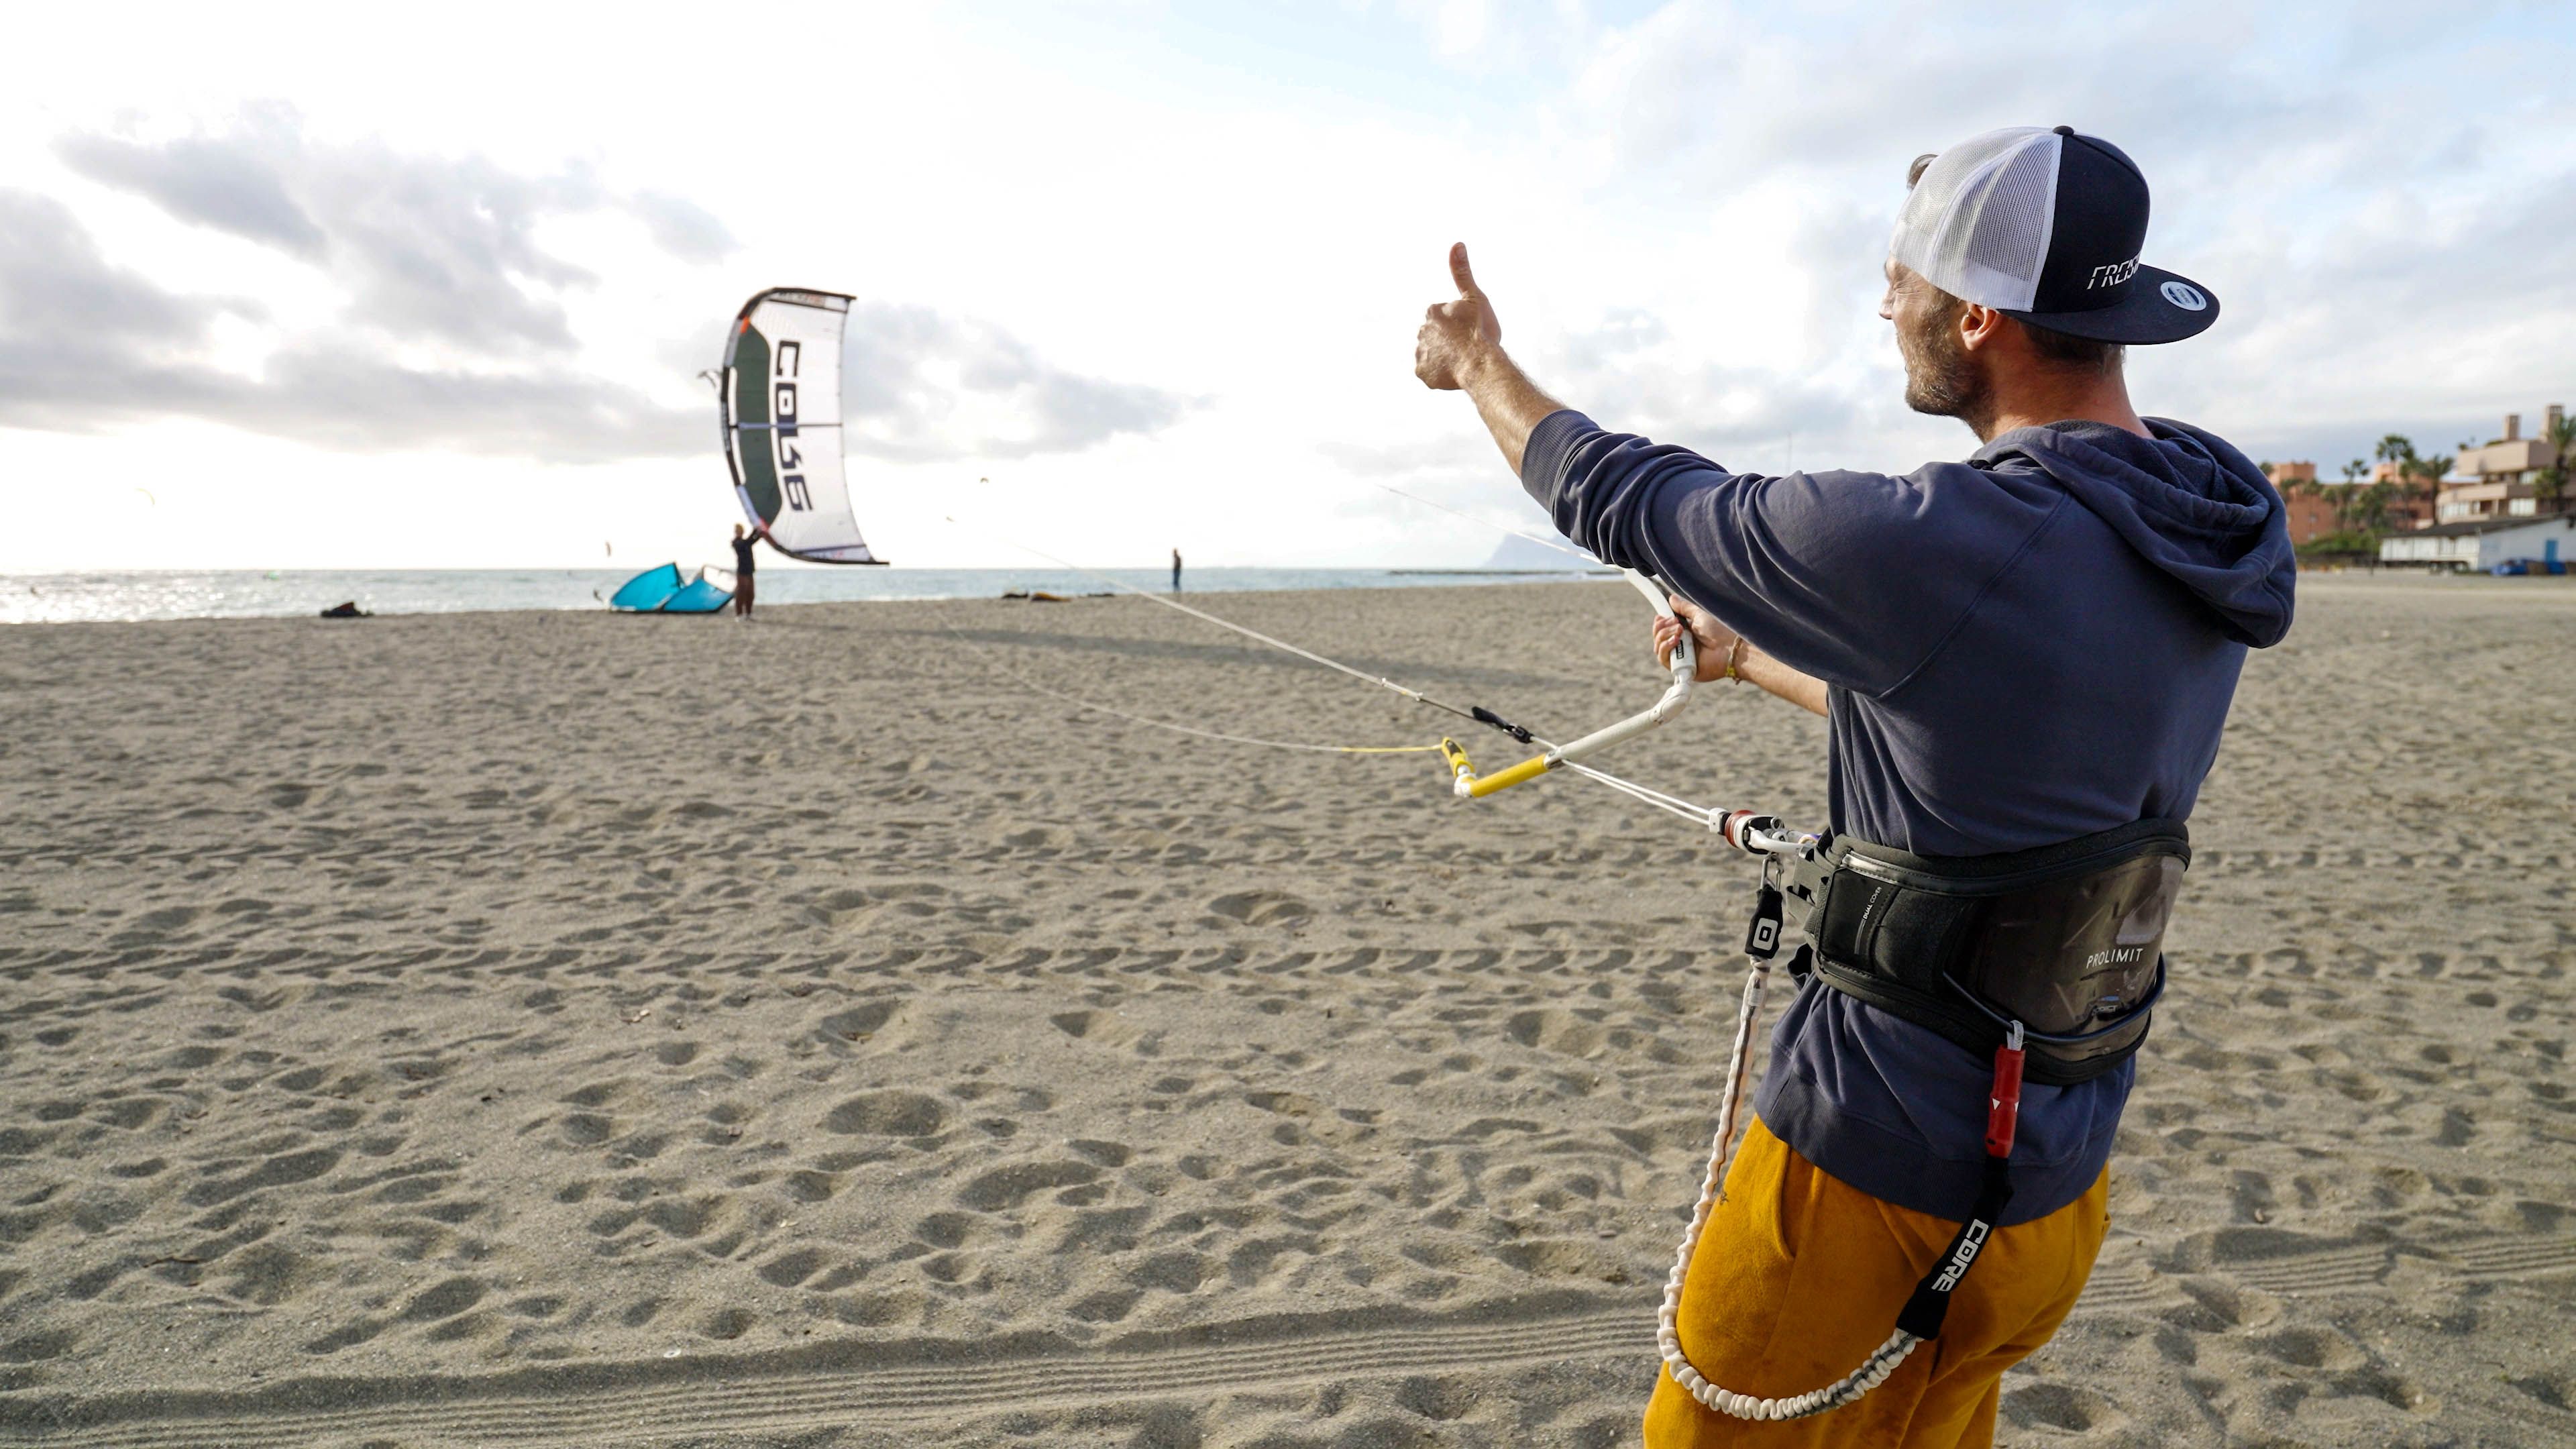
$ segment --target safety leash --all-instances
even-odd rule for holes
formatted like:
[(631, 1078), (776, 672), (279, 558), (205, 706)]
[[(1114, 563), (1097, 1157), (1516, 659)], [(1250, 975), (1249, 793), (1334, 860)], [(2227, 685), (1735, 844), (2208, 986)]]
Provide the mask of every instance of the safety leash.
[(1982, 1251), (2011, 1196), (2008, 1165), (2016, 1131), (2024, 1062), (2024, 1030), (2018, 1021), (2010, 1023), (2006, 1042), (1996, 1051), (1985, 1142), (1984, 1178), (1976, 1205), (1903, 1306), (1891, 1335), (1846, 1377), (1821, 1388), (1785, 1398), (1762, 1398), (1729, 1390), (1710, 1381), (1689, 1360), (1680, 1343), (1678, 1320), (1682, 1291), (1689, 1267), (1731, 1165), (1757, 1028), (1773, 960), (1781, 951), (1783, 902), (1777, 883), (1779, 860), (1791, 852), (1791, 843), (1768, 817), (1749, 817), (1743, 827), (1731, 821), (1725, 829), (1729, 843), (1766, 857), (1764, 882), (1745, 946), (1749, 965), (1708, 1170), (1668, 1279), (1658, 1321), (1658, 1341), (1668, 1374), (1696, 1401), (1715, 1412), (1750, 1421), (1783, 1421), (1821, 1414), (1856, 1401), (1886, 1381), (1918, 1345), (1938, 1337), (1953, 1295)]

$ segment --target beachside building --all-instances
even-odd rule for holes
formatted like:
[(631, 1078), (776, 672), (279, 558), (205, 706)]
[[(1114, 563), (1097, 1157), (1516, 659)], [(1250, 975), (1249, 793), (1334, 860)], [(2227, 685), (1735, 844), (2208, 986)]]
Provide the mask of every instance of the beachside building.
[(2380, 542), (2380, 562), (2392, 565), (2484, 572), (2517, 559), (2543, 565), (2576, 563), (2576, 515), (2562, 513), (2544, 517), (2498, 517), (2445, 523), (2388, 536)]
[(2550, 404), (2542, 437), (2522, 438), (2520, 414), (2505, 415), (2503, 436), (2478, 447), (2460, 449), (2455, 465), (2458, 480), (2444, 484), (2437, 504), (2438, 523), (2450, 523), (2502, 517), (2537, 517), (2544, 511), (2537, 489), (2554, 460), (2551, 442), (2564, 416), (2563, 404)]
[[(2266, 476), (2283, 498), (2291, 542), (2296, 547), (2341, 530), (2333, 497), (2319, 490), (2315, 462), (2302, 460), (2263, 464)], [(2331, 488), (2342, 484), (2327, 484)]]

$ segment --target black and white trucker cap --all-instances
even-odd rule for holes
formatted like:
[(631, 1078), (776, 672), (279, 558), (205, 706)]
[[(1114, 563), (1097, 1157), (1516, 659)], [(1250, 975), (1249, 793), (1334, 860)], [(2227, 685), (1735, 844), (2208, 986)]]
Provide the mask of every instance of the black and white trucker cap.
[(2217, 299), (2197, 283), (2139, 262), (2151, 210), (2148, 185), (2133, 161), (2109, 142), (2061, 126), (2009, 128), (1979, 135), (1939, 153), (1910, 192), (1895, 229), (1890, 256), (1947, 292), (2054, 332), (2113, 343), (2150, 344), (2182, 340), (2209, 328), (2220, 312)]

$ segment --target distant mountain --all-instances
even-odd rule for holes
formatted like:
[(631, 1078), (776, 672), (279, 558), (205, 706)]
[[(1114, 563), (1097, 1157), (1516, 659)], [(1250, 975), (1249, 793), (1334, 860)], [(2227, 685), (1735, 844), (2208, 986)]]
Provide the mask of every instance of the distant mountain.
[[(1579, 570), (1601, 567), (1588, 553), (1567, 553), (1516, 535), (1508, 535), (1481, 567), (1492, 570)], [(1574, 549), (1574, 545), (1566, 543), (1563, 548)]]

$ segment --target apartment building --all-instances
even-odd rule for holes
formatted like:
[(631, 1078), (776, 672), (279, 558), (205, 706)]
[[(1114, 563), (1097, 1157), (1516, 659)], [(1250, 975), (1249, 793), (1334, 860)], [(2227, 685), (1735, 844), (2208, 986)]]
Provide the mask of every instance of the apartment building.
[(2553, 403), (2547, 408), (2544, 432), (2537, 438), (2522, 437), (2520, 414), (2505, 415), (2503, 436), (2479, 447), (2461, 449), (2454, 465), (2457, 480), (2444, 483), (2437, 504), (2438, 522), (2445, 524), (2496, 518), (2538, 516), (2543, 510), (2537, 487), (2554, 460), (2550, 438), (2555, 437), (2564, 415), (2563, 405)]
[(2263, 464), (2266, 476), (2283, 498), (2290, 538), (2294, 546), (2303, 545), (2341, 530), (2333, 499), (2317, 489), (2317, 465), (2310, 460)]

